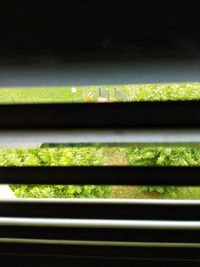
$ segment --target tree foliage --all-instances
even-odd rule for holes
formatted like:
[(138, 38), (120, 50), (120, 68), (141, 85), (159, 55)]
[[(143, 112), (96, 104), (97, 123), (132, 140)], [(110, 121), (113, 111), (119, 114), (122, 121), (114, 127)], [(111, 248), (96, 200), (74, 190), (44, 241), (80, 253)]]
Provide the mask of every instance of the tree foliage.
[[(85, 148), (81, 147), (77, 148), (61, 148), (48, 148), (25, 150), (0, 150), (0, 165), (3, 166), (75, 166), (80, 166), (103, 165), (105, 162), (105, 158), (102, 153), (102, 148)], [(12, 190), (13, 190), (17, 197), (52, 198), (105, 198), (110, 197), (111, 193), (111, 188), (107, 186), (90, 186), (58, 185), (52, 186), (44, 185), (40, 186), (26, 185), (20, 186), (12, 186)]]
[[(139, 147), (125, 149), (127, 162), (129, 165), (140, 166), (200, 166), (200, 148), (192, 146), (175, 146), (167, 147), (161, 146), (155, 147), (157, 146), (141, 147), (143, 146)], [(166, 197), (172, 198), (176, 198), (182, 191), (183, 187), (167, 186), (142, 186), (140, 192), (147, 192), (151, 193), (155, 192)]]

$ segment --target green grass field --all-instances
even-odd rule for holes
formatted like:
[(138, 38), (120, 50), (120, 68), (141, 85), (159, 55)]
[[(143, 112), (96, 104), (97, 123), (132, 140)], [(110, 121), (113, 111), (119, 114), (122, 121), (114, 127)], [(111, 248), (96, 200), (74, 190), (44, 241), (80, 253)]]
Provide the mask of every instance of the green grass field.
[[(11, 103), (15, 104), (22, 103), (54, 103), (77, 102), (85, 102), (85, 94), (91, 92), (95, 95), (93, 99), (96, 103), (98, 95), (98, 86), (77, 87), (77, 94), (72, 94), (71, 87), (65, 87), (52, 87), (44, 88), (46, 87), (36, 88), (0, 88), (0, 103), (6, 104)], [(169, 84), (150, 84), (146, 85), (142, 84), (138, 85), (130, 85), (108, 86), (100, 86), (110, 92), (110, 101), (120, 101), (120, 99), (116, 99), (114, 95), (114, 89), (115, 87), (119, 89), (128, 96), (127, 101), (150, 101), (183, 100), (200, 100), (200, 83), (181, 83), (179, 84), (173, 83)]]
[[(72, 87), (52, 87), (44, 88), (46, 87), (30, 88), (0, 88), (0, 103), (4, 104), (8, 104), (31, 103), (56, 103), (79, 102), (86, 102), (86, 95), (91, 92), (93, 93), (93, 101), (96, 102), (98, 97), (98, 87), (96, 86), (80, 87), (76, 87), (77, 91), (74, 95), (72, 92)], [(113, 86), (104, 86), (110, 93), (110, 101), (115, 101), (117, 100), (114, 96)]]
[(1, 88), (0, 91), (0, 103), (5, 103), (3, 104), (11, 103), (15, 104), (20, 103), (54, 103), (61, 102), (59, 103), (76, 101), (78, 102), (83, 101), (83, 96), (82, 91), (79, 87), (75, 96), (71, 93), (71, 88), (63, 87), (59, 87), (57, 88)]

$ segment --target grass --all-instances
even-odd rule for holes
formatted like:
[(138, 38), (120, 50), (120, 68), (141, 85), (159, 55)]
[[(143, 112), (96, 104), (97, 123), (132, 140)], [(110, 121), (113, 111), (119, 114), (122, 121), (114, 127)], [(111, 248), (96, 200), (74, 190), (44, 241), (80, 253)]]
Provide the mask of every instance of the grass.
[[(93, 101), (96, 102), (98, 97), (98, 87), (96, 86), (81, 87), (77, 87), (77, 93), (73, 94), (71, 88), (72, 87), (50, 87), (44, 88), (46, 87), (28, 88), (0, 88), (0, 104), (8, 104), (31, 103), (56, 103), (79, 102), (85, 102), (85, 95), (92, 91), (93, 95)], [(116, 101), (114, 94), (114, 86), (109, 86), (105, 88), (108, 89), (111, 97), (111, 101)]]
[(67, 87), (50, 88), (46, 88), (42, 87), (43, 88), (1, 88), (0, 91), (0, 103), (7, 104), (14, 103), (12, 104), (25, 103), (53, 103), (74, 102), (79, 102), (83, 101), (83, 92), (82, 88), (77, 88), (77, 92), (75, 96), (71, 91), (71, 88)]
[[(74, 95), (71, 91), (71, 87), (61, 87), (21, 88), (0, 88), (0, 103), (5, 104), (11, 103), (15, 104), (20, 103), (54, 103), (77, 102), (85, 102), (85, 94), (92, 92), (94, 96), (93, 99), (96, 103), (98, 96), (98, 86), (76, 87), (78, 92)], [(119, 88), (122, 92), (126, 93), (129, 97), (126, 101), (150, 101), (183, 100), (200, 100), (200, 83), (182, 83), (178, 84), (174, 83), (169, 84), (150, 84), (146, 85), (142, 84), (138, 85), (130, 85), (108, 86), (100, 86), (110, 92), (110, 101), (117, 101), (114, 95), (114, 87)]]

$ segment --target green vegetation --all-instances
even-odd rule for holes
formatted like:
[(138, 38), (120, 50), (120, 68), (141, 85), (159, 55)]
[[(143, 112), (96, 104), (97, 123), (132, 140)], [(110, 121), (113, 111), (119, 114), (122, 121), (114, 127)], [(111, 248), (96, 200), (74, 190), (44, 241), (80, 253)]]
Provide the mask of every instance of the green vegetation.
[(71, 92), (71, 88), (67, 87), (60, 87), (56, 88), (50, 87), (46, 88), (42, 87), (44, 88), (1, 88), (0, 91), (0, 103), (6, 104), (11, 103), (11, 104), (26, 103), (55, 103), (72, 102), (74, 101), (79, 102), (83, 101), (83, 92), (81, 88), (77, 88), (77, 92), (75, 95)]
[(166, 101), (171, 100), (169, 101), (182, 100), (200, 100), (200, 83), (183, 83), (175, 84), (177, 83), (172, 83), (170, 84), (153, 84), (147, 85), (143, 84), (139, 85), (127, 85), (123, 86), (123, 90), (130, 96), (130, 101)]
[[(123, 165), (146, 166), (200, 166), (200, 145), (192, 146), (154, 146), (144, 146), (115, 148), (107, 147), (68, 147), (47, 148), (24, 150), (0, 150), (0, 166), (51, 166), (94, 165)], [(106, 198), (110, 197), (117, 198), (169, 198), (182, 199), (186, 198), (193, 199), (200, 199), (200, 187), (179, 187), (169, 186), (165, 187), (161, 186), (123, 187), (93, 186), (29, 186), (25, 185), (23, 186), (12, 186), (12, 189), (15, 193), (17, 197), (57, 197), (62, 198), (66, 197), (89, 198)], [(24, 88), (0, 89), (0, 103), (27, 103), (78, 102), (85, 101), (84, 96), (87, 92), (93, 92), (93, 101), (96, 101), (98, 96), (98, 87), (92, 86), (84, 89), (80, 87), (77, 88), (77, 93), (73, 94), (70, 87), (48, 88)], [(122, 92), (126, 93), (129, 97), (126, 101), (145, 101), (188, 100), (200, 100), (200, 83), (183, 83), (181, 84), (162, 84), (140, 85), (129, 85), (117, 86)], [(114, 96), (114, 86), (104, 86), (110, 93), (110, 97), (111, 101), (117, 101)]]
[[(105, 164), (105, 158), (102, 153), (103, 152), (102, 148), (61, 148), (44, 148), (40, 149), (18, 150), (0, 150), (0, 166), (75, 166), (90, 166), (101, 165)], [(85, 197), (94, 198), (106, 198), (111, 197), (111, 187), (105, 186), (76, 186), (70, 185), (66, 186), (62, 185), (50, 186), (36, 186), (25, 185), (21, 186), (13, 186), (11, 187), (17, 197), (36, 198), (87, 198)]]
[[(23, 150), (18, 149), (14, 150), (0, 150), (0, 166), (87, 166), (112, 165), (152, 166), (200, 166), (200, 147), (182, 147), (178, 146), (168, 147), (155, 147), (135, 147), (129, 148), (125, 147), (121, 148), (101, 147), (90, 147), (68, 148), (70, 147), (46, 148)], [(66, 186), (62, 185), (50, 186), (38, 186), (25, 185), (21, 186), (11, 186), (12, 189), (17, 197), (56, 198), (143, 198), (165, 198), (182, 199), (186, 198), (193, 199), (200, 199), (200, 187), (192, 187), (188, 188), (184, 187), (165, 186), (145, 186), (139, 187), (134, 186), (130, 187), (124, 186), (115, 187), (107, 186), (76, 186), (70, 185)]]
[[(137, 166), (200, 166), (200, 146), (190, 147), (188, 146), (184, 147), (180, 146), (164, 147), (157, 146), (151, 147), (141, 147), (129, 148), (125, 149), (127, 164)], [(138, 188), (133, 193), (137, 197), (141, 197), (166, 198), (180, 199), (183, 198), (200, 198), (200, 188), (190, 187), (189, 189), (184, 187), (172, 186), (143, 186)]]
[[(76, 87), (77, 93), (73, 94), (70, 87), (61, 87), (21, 88), (1, 88), (0, 93), (0, 102), (5, 104), (10, 103), (54, 103), (77, 102), (81, 102), (85, 101), (85, 94), (92, 92), (94, 96), (92, 101), (96, 101), (98, 96), (98, 86)], [(129, 96), (127, 101), (150, 101), (183, 100), (200, 100), (200, 83), (181, 83), (179, 84), (173, 83), (169, 84), (152, 84), (144, 85), (146, 84), (134, 85), (105, 86), (100, 87), (107, 89), (110, 93), (110, 98), (112, 102), (117, 100), (114, 95), (114, 88), (117, 88)]]

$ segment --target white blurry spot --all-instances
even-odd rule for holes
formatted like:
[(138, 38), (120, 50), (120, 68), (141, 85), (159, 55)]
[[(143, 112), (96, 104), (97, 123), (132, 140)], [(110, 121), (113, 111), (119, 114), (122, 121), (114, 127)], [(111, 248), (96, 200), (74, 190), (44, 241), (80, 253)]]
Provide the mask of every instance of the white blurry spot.
[(0, 199), (15, 199), (16, 197), (15, 195), (8, 185), (0, 185)]
[(73, 94), (77, 93), (77, 91), (76, 87), (72, 87), (72, 90), (71, 90)]

